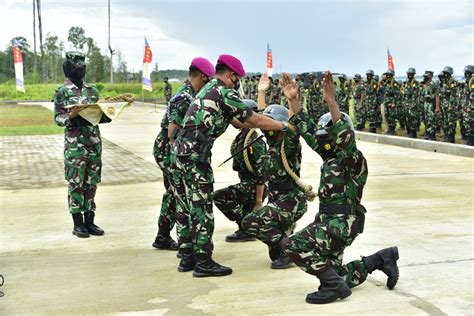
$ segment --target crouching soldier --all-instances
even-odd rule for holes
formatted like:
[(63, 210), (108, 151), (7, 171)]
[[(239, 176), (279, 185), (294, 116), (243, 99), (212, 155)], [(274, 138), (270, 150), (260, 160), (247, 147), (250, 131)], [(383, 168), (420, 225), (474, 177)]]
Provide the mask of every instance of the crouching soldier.
[(283, 249), (293, 262), (306, 272), (317, 277), (321, 281), (317, 291), (307, 295), (306, 302), (314, 304), (324, 304), (348, 297), (351, 293), (351, 288), (364, 282), (368, 274), (378, 269), (383, 271), (388, 277), (387, 286), (392, 290), (400, 277), (397, 265), (398, 255), (397, 247), (387, 248), (367, 257), (343, 265), (344, 248), (351, 245), (357, 235), (363, 231), (366, 210), (361, 203), (363, 188), (366, 182), (368, 173), (366, 160), (356, 146), (354, 129), (350, 118), (346, 113), (341, 113), (335, 99), (335, 88), (331, 73), (327, 73), (323, 82), (324, 97), (329, 106), (330, 113), (323, 115), (317, 123), (302, 110), (296, 97), (297, 89), (288, 74), (283, 74), (284, 92), (290, 103), (290, 108), (295, 114), (290, 121), (311, 148), (319, 154), (323, 160), (318, 196), (320, 201), (319, 210), (314, 221), (302, 230), (283, 240)]
[[(230, 220), (235, 222), (238, 226), (238, 230), (234, 233), (225, 237), (227, 242), (240, 242), (256, 240), (243, 231), (241, 225), (242, 219), (254, 210), (262, 207), (262, 203), (266, 196), (265, 191), (265, 176), (263, 172), (264, 158), (266, 154), (266, 145), (264, 140), (260, 138), (255, 129), (241, 128), (239, 133), (232, 142), (231, 151), (233, 158), (233, 170), (238, 172), (240, 183), (216, 191), (213, 198), (214, 203), (221, 212)], [(257, 103), (250, 99), (244, 99), (243, 102), (251, 109), (256, 112), (257, 110)], [(252, 144), (244, 150), (249, 144)]]
[[(271, 268), (276, 269), (285, 269), (292, 265), (291, 261), (283, 251), (281, 243), (284, 237), (292, 232), (297, 222), (307, 210), (307, 201), (305, 192), (297, 185), (295, 181), (285, 168), (284, 164), (294, 173), (299, 176), (301, 160), (301, 145), (299, 139), (299, 135), (288, 129), (287, 131), (268, 131), (264, 132), (269, 147), (268, 152), (268, 160), (265, 164), (265, 172), (268, 176), (268, 184), (269, 192), (268, 203), (264, 206), (247, 215), (242, 222), (242, 227), (246, 233), (259, 239), (269, 247), (269, 256), (272, 261)], [(278, 105), (269, 105), (262, 114), (284, 123), (288, 124), (289, 112), (285, 107)]]

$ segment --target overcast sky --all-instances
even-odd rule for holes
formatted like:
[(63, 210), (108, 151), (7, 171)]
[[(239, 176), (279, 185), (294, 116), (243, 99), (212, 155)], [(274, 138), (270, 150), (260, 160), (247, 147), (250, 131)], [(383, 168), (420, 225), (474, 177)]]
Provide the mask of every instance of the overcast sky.
[[(111, 0), (112, 14), (111, 27), (111, 40), (113, 48), (122, 51), (130, 70), (140, 70), (143, 57), (143, 38), (146, 36), (153, 52), (153, 63), (158, 62), (159, 69), (186, 69), (193, 57), (202, 56), (215, 62), (220, 53), (232, 54), (241, 59), (247, 71), (264, 71), (266, 64), (266, 46), (268, 41), (273, 51), (274, 67), (278, 71), (301, 72), (311, 70), (331, 70), (352, 75), (356, 72), (364, 73), (369, 67), (379, 73), (387, 70), (387, 47), (392, 54), (397, 74), (404, 74), (408, 67), (416, 67), (418, 74), (427, 69), (437, 72), (447, 65), (453, 66), (456, 74), (462, 74), (465, 65), (474, 63), (474, 0), (422, 0), (400, 1), (389, 0), (275, 1), (266, 0), (214, 1)], [(84, 28), (87, 36), (93, 37), (102, 50), (107, 49), (107, 0), (42, 0), (43, 33), (54, 33), (65, 42), (66, 49), (71, 47), (66, 38), (69, 27), (80, 26)], [(4, 49), (13, 36), (20, 35), (26, 37), (29, 43), (33, 44), (32, 15), (32, 0), (0, 0), (0, 47)]]

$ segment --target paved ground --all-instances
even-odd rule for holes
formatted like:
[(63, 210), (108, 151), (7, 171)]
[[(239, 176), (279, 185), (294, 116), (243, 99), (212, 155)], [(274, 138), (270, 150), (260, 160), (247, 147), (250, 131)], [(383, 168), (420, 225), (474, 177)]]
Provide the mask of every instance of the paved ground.
[[(0, 138), (2, 165), (1, 175), (0, 272), (6, 280), (0, 289), (5, 295), (0, 298), (0, 314), (37, 313), (74, 314), (138, 312), (159, 315), (208, 314), (229, 315), (255, 314), (427, 315), (473, 315), (474, 305), (473, 216), (473, 159), (359, 141), (359, 145), (369, 162), (369, 180), (364, 193), (364, 203), (369, 211), (365, 231), (346, 252), (346, 260), (369, 254), (383, 247), (399, 245), (401, 278), (394, 292), (385, 289), (385, 276), (377, 271), (346, 300), (325, 306), (314, 306), (304, 303), (305, 294), (318, 288), (317, 280), (296, 268), (280, 271), (270, 270), (265, 246), (259, 242), (228, 244), (222, 240), (236, 228), (216, 210), (215, 260), (234, 268), (234, 274), (223, 278), (193, 279), (191, 273), (176, 273), (178, 261), (173, 252), (153, 250), (151, 246), (156, 230), (156, 218), (163, 189), (153, 164), (151, 150), (162, 113), (149, 108), (132, 108), (115, 122), (101, 127), (104, 143), (104, 183), (99, 187), (97, 220), (106, 230), (106, 236), (81, 240), (71, 235), (72, 221), (66, 211), (66, 185), (61, 186), (61, 137), (47, 136), (36, 138)], [(315, 186), (318, 181), (320, 159), (304, 145), (302, 173), (304, 180)], [(212, 164), (217, 165), (227, 157), (229, 145), (235, 131), (231, 126), (224, 136), (216, 142)], [(237, 178), (228, 164), (216, 169), (216, 189), (234, 183)], [(299, 223), (300, 229), (311, 221), (317, 206), (311, 203), (310, 210)], [(30, 149), (31, 142), (45, 145)], [(135, 172), (140, 181), (131, 181)], [(25, 165), (22, 159), (38, 166)], [(123, 169), (115, 169), (124, 160)], [(27, 172), (15, 170), (22, 166)]]

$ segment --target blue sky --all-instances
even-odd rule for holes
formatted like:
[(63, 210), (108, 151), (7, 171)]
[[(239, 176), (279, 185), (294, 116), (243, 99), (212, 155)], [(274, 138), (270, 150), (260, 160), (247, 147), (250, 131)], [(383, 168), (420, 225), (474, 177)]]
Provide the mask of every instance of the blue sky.
[[(456, 74), (461, 74), (465, 65), (474, 63), (474, 48), (473, 1), (422, 0), (400, 1), (385, 0), (323, 1), (193, 1), (175, 0), (171, 1), (149, 0), (136, 1), (112, 0), (112, 46), (123, 53), (129, 69), (140, 70), (143, 51), (143, 36), (147, 37), (160, 69), (185, 69), (194, 56), (203, 56), (214, 62), (220, 53), (228, 53), (240, 57), (247, 71), (264, 71), (267, 41), (273, 50), (274, 66), (277, 70), (296, 72), (327, 69), (352, 75), (356, 72), (364, 73), (370, 68), (381, 74), (387, 67), (387, 46), (392, 53), (397, 74), (402, 74), (412, 65), (420, 73), (427, 68), (438, 72), (446, 65), (453, 66)], [(107, 43), (107, 0), (42, 0), (44, 33), (53, 32), (64, 40), (68, 49), (67, 32), (71, 26), (82, 26), (86, 31), (86, 35), (93, 37), (101, 48), (105, 50)], [(6, 46), (10, 38), (16, 34), (25, 36), (32, 44), (32, 19), (31, 0), (0, 0), (0, 47)]]

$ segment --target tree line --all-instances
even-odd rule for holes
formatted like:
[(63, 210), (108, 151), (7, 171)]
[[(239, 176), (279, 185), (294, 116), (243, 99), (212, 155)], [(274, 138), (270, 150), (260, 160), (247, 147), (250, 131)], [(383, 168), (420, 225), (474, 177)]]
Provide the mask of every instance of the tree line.
[[(21, 44), (20, 50), (23, 56), (23, 63), (25, 84), (46, 83), (61, 83), (64, 79), (63, 67), (62, 66), (64, 60), (65, 44), (58, 36), (52, 33), (48, 33), (45, 38), (42, 51), (35, 54), (27, 40), (22, 36), (15, 37)], [(69, 29), (67, 40), (75, 50), (83, 51), (86, 55), (87, 69), (86, 81), (91, 82), (110, 82), (110, 57), (105, 50), (102, 51), (92, 37), (87, 37), (83, 28), (78, 26), (74, 26)], [(142, 71), (135, 72), (128, 69), (126, 60), (120, 51), (116, 51), (113, 58), (114, 71), (113, 78), (114, 83), (140, 82), (142, 77)], [(11, 41), (4, 51), (0, 51), (0, 84), (8, 83), (15, 84), (15, 74), (13, 58), (13, 47)], [(152, 81), (161, 81), (165, 77), (183, 80), (187, 77), (187, 70), (158, 70), (158, 64), (155, 63), (154, 70), (151, 74)], [(36, 68), (34, 61), (36, 56)]]

